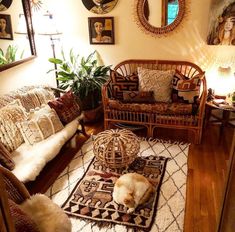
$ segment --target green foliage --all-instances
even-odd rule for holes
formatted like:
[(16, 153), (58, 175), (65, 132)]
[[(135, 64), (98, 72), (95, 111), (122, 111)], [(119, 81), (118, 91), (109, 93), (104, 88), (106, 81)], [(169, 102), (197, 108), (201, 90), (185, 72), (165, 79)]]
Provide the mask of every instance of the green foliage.
[(50, 62), (57, 65), (57, 70), (54, 69), (49, 71), (57, 71), (59, 83), (59, 87), (65, 90), (71, 89), (81, 100), (83, 103), (89, 97), (90, 103), (86, 102), (86, 105), (83, 104), (83, 108), (95, 108), (98, 104), (101, 98), (101, 87), (106, 81), (108, 77), (107, 73), (110, 69), (110, 66), (98, 66), (96, 56), (96, 51), (90, 54), (87, 58), (83, 57), (79, 58), (79, 54), (75, 54), (71, 48), (67, 59), (63, 51), (61, 53), (63, 59), (53, 58), (48, 59)]
[[(8, 64), (13, 62), (16, 61), (16, 57), (18, 49), (19, 48), (15, 45), (9, 45), (7, 48), (5, 55), (4, 52), (0, 47), (0, 65)], [(20, 56), (20, 60), (23, 56), (23, 51)]]

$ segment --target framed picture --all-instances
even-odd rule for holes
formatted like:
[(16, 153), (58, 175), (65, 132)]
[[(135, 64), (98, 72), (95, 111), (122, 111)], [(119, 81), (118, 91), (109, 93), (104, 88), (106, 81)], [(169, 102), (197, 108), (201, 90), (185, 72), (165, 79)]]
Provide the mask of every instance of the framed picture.
[(0, 14), (0, 39), (4, 39), (13, 40), (13, 36), (11, 20), (11, 16), (7, 14)]
[(210, 19), (209, 26), (209, 31), (207, 39), (207, 44), (212, 45), (235, 45), (235, 1), (231, 2), (227, 1), (222, 1), (212, 0)]
[(89, 34), (90, 44), (114, 44), (114, 18), (112, 17), (90, 17), (88, 18)]
[(104, 14), (108, 13), (114, 8), (118, 1), (119, 0), (82, 0), (83, 3), (86, 8), (91, 12), (97, 14)]

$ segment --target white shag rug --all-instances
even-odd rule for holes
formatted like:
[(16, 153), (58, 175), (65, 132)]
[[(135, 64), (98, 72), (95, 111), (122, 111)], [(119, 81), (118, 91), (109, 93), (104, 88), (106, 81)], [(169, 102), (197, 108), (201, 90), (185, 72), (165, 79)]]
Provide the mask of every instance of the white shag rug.
[[(147, 141), (143, 140), (140, 144), (140, 152), (142, 156), (157, 155), (165, 156), (170, 158), (167, 164), (165, 173), (161, 187), (158, 203), (156, 217), (155, 221), (150, 231), (153, 232), (183, 232), (185, 208), (186, 192), (187, 166), (188, 149), (190, 145), (186, 144), (166, 142), (155, 140), (149, 140)], [(90, 162), (93, 157), (93, 142), (91, 137), (83, 146), (70, 163), (60, 175), (46, 193), (46, 195), (52, 199), (56, 203), (61, 206), (66, 200), (77, 183), (83, 175)], [(126, 227), (118, 224), (114, 225), (110, 228), (104, 227), (105, 228), (100, 228), (91, 222), (90, 223), (81, 219), (71, 217), (72, 227), (72, 232), (83, 232), (81, 231), (90, 232), (123, 232), (132, 231), (132, 229), (127, 230)]]

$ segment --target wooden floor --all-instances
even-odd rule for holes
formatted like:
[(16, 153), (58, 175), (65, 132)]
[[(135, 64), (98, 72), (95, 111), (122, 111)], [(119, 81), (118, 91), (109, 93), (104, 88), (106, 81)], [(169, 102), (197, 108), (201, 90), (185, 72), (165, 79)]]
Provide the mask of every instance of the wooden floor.
[[(204, 130), (202, 145), (195, 145), (191, 144), (189, 151), (188, 168), (187, 195), (185, 219), (185, 232), (215, 232), (216, 230), (220, 209), (220, 204), (223, 193), (224, 185), (226, 174), (227, 165), (229, 157), (229, 149), (231, 145), (232, 135), (233, 129), (227, 128), (221, 142), (218, 142), (218, 134), (219, 130), (218, 126), (210, 125)], [(67, 165), (76, 152), (86, 140), (87, 138), (80, 134), (72, 140), (73, 150), (65, 148), (62, 155), (57, 157), (46, 166), (36, 181), (27, 184), (27, 187), (31, 193), (41, 192), (45, 192), (59, 174)], [(187, 133), (180, 131), (159, 129), (156, 134), (158, 138), (178, 140), (187, 140)], [(85, 126), (89, 134), (96, 134), (104, 129), (101, 122)]]

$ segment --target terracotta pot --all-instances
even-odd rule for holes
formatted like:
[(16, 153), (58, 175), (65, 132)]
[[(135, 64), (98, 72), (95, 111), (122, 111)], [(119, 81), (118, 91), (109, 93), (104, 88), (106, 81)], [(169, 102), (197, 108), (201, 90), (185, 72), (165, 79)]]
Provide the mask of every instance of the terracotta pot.
[(95, 122), (97, 121), (102, 117), (103, 113), (103, 105), (99, 105), (97, 108), (89, 110), (85, 110), (83, 111), (84, 117), (84, 122), (86, 123)]

